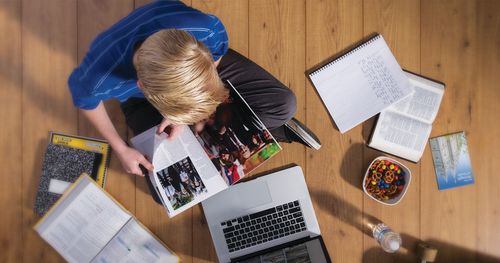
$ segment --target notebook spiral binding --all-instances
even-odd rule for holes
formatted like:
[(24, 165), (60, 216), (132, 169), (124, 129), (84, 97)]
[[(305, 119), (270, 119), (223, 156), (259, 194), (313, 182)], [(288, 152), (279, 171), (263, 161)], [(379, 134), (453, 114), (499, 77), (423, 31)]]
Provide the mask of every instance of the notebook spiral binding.
[(363, 48), (369, 44), (382, 37), (380, 34), (378, 34), (376, 35), (365, 42), (361, 44), (353, 49), (349, 51), (343, 55), (335, 59), (323, 66), (314, 71), (309, 74), (311, 76), (313, 76), (328, 68), (336, 63), (362, 48)]

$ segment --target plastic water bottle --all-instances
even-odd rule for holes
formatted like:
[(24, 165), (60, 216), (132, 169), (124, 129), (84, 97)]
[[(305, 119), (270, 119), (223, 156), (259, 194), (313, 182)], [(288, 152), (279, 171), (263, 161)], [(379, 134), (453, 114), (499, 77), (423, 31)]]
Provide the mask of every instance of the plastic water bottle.
[(393, 231), (393, 230), (383, 223), (379, 223), (373, 227), (373, 235), (374, 237), (383, 249), (383, 250), (387, 252), (392, 253), (396, 252), (401, 247), (402, 241), (402, 240), (399, 234)]

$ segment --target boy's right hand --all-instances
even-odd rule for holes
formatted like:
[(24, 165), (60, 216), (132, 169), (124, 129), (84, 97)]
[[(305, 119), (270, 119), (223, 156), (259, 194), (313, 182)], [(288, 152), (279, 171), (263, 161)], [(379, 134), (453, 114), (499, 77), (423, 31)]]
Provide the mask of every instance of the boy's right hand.
[(127, 173), (136, 174), (134, 175), (145, 176), (139, 166), (140, 165), (144, 166), (148, 171), (153, 171), (154, 167), (142, 154), (133, 148), (127, 146), (117, 151), (116, 151), (119, 159), (124, 169)]

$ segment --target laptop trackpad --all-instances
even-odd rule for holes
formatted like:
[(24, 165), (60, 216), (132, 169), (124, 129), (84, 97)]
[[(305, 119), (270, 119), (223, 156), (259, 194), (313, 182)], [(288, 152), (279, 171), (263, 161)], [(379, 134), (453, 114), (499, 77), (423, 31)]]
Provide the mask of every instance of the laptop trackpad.
[(250, 209), (256, 207), (272, 202), (272, 198), (266, 181), (258, 181), (256, 182), (252, 182), (248, 184), (243, 184), (241, 188), (237, 192), (240, 200), (240, 204), (244, 210)]

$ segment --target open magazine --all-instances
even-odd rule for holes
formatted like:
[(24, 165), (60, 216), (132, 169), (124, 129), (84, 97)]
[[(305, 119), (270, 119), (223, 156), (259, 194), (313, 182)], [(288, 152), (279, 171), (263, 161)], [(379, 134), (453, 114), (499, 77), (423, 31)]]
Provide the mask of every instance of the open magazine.
[(227, 102), (220, 105), (212, 116), (203, 123), (184, 128), (179, 137), (171, 141), (165, 139), (165, 134), (156, 135), (156, 126), (131, 139), (132, 145), (139, 151), (150, 158), (155, 170), (148, 175), (170, 218), (186, 210), (196, 204), (225, 189), (247, 175), (265, 161), (275, 155), (281, 150), (280, 146), (230, 82), (228, 81), (230, 88), (230, 97)]

